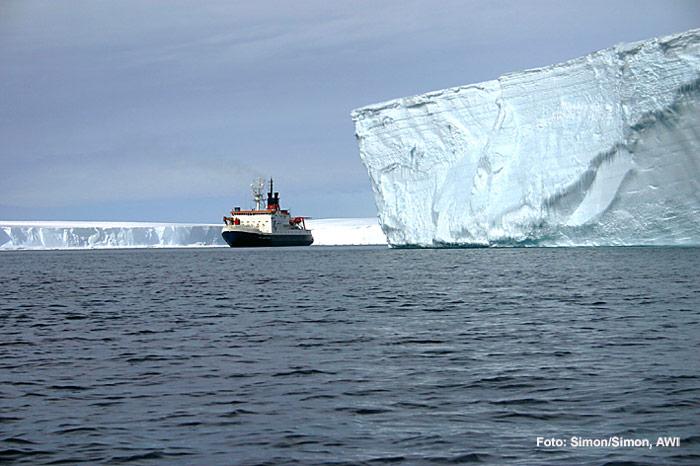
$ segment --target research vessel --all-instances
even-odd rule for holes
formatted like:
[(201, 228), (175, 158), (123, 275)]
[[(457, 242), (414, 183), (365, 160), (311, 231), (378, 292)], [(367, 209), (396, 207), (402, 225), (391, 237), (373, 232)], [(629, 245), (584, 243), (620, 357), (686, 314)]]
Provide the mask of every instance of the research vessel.
[(280, 202), (279, 193), (273, 191), (273, 180), (270, 178), (266, 207), (264, 207), (262, 191), (264, 186), (264, 181), (260, 179), (251, 185), (255, 207), (250, 210), (243, 210), (239, 207), (235, 207), (230, 213), (231, 217), (223, 216), (224, 225), (222, 235), (227, 244), (231, 247), (291, 246), (307, 246), (313, 243), (312, 231), (306, 228), (304, 217), (292, 217), (288, 210), (280, 209)]

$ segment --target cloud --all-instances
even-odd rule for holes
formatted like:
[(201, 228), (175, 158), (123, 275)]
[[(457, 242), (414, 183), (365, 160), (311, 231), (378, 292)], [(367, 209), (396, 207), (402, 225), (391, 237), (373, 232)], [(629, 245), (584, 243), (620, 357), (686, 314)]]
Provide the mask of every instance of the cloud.
[[(70, 216), (70, 207), (90, 203), (228, 195), (231, 189), (245, 189), (257, 172), (286, 180), (293, 195), (295, 180), (313, 201), (316, 189), (369, 193), (368, 179), (360, 163), (349, 114), (352, 108), (388, 99), (493, 78), (508, 71), (550, 64), (624, 41), (641, 39), (694, 27), (700, 14), (699, 2), (617, 1), (566, 2), (533, 0), (492, 2), (447, 0), (269, 1), (50, 1), (0, 2), (0, 168), (0, 203), (17, 206), (54, 205)], [(327, 207), (335, 216), (358, 209), (352, 195)], [(358, 195), (367, 213), (374, 209), (369, 196)]]
[(183, 159), (165, 162), (161, 159), (146, 159), (134, 162), (120, 163), (115, 159), (107, 163), (87, 157), (80, 161), (76, 156), (67, 162), (65, 158), (34, 165), (31, 172), (16, 173), (4, 178), (0, 187), (0, 198), (3, 204), (24, 207), (59, 207), (87, 203), (94, 204), (118, 200), (127, 201), (193, 197), (197, 198), (225, 196), (248, 185), (253, 177), (262, 175), (255, 169), (232, 159), (209, 159), (205, 160)]

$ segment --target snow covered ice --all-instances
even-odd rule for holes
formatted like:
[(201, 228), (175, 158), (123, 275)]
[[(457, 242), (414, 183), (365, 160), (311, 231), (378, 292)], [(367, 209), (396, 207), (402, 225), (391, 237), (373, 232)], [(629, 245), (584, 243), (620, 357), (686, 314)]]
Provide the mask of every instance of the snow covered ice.
[(352, 112), (361, 156), (373, 187), (381, 225), (391, 246), (547, 245), (700, 245), (700, 29), (631, 44), (623, 44), (557, 65), (505, 75), (496, 80), (453, 88), (364, 107)]
[(54, 221), (40, 222), (0, 221), (0, 249), (63, 249), (149, 247), (205, 246), (226, 245), (221, 236), (222, 225), (171, 224), (165, 223), (152, 224), (137, 222), (128, 223), (122, 222), (68, 222)]
[[(122, 222), (0, 221), (0, 250), (31, 249), (64, 249), (170, 247), (228, 247), (221, 236), (222, 224), (197, 224)], [(314, 245), (361, 245), (386, 244), (386, 240), (375, 218), (346, 218), (344, 219), (320, 219), (306, 221), (315, 239)]]

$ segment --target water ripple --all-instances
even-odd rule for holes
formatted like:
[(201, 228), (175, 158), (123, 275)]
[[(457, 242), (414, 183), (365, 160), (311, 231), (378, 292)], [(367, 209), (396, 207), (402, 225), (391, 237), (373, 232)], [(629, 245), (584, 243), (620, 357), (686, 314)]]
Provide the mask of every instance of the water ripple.
[[(700, 248), (406, 250), (320, 247), (283, 250), (153, 250), (2, 252), (0, 264), (0, 462), (19, 464), (353, 464), (500, 464), (525, 465), (596, 464), (601, 465), (700, 464), (700, 357), (700, 285), (696, 279)], [(536, 436), (565, 438), (575, 435), (586, 438), (679, 436), (679, 448), (537, 448)]]

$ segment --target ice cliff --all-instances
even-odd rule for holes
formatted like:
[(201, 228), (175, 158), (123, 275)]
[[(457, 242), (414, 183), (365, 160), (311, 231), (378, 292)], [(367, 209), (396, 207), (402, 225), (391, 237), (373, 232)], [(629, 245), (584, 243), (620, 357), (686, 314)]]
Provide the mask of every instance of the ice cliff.
[(70, 249), (136, 247), (184, 247), (226, 245), (221, 236), (221, 225), (171, 224), (132, 223), (112, 222), (57, 222), (0, 222), (0, 249)]
[(700, 245), (700, 28), (679, 34), (614, 47), (557, 65), (505, 75), (492, 81), (443, 90), (364, 107), (352, 112), (361, 157), (370, 177), (382, 227), (391, 246), (542, 245)]
[[(142, 223), (107, 222), (23, 221), (0, 221), (0, 250), (33, 249), (90, 249), (113, 248), (176, 247), (227, 247), (221, 236), (222, 225), (210, 224)], [(323, 219), (311, 220), (306, 223), (312, 230), (315, 240), (314, 245), (353, 245), (386, 244), (386, 240), (375, 218), (349, 218), (347, 219)]]

